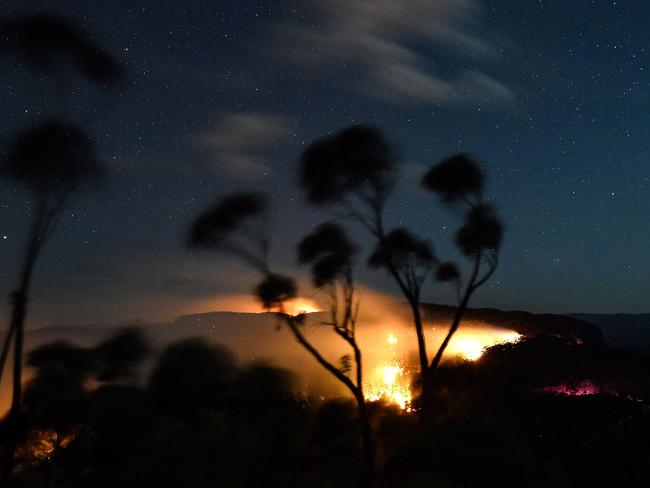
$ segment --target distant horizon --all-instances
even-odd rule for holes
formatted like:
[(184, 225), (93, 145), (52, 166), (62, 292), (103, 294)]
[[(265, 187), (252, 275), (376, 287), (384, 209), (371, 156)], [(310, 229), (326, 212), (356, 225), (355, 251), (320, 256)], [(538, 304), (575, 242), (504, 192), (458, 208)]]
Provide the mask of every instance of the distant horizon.
[[(113, 322), (68, 324), (64, 323), (53, 323), (42, 325), (32, 328), (28, 327), (26, 331), (60, 327), (81, 328), (88, 328), (92, 327), (101, 328), (110, 328), (128, 326), (147, 326), (171, 323), (183, 317), (221, 313), (248, 315), (256, 315), (273, 314), (276, 312), (270, 311), (263, 311), (219, 310), (213, 310), (182, 313), (174, 316), (166, 320), (148, 320), (139, 318), (133, 319), (117, 320)], [(569, 312), (565, 313), (545, 312), (532, 312), (522, 309), (503, 309), (491, 307), (477, 306), (470, 306), (467, 310), (496, 310), (504, 312), (521, 312), (540, 315), (577, 316), (582, 315), (605, 316), (650, 316), (650, 312), (627, 313), (627, 312), (606, 313), (590, 312)], [(455, 305), (451, 305), (436, 303), (425, 302), (421, 305), (432, 305), (448, 307), (455, 307)], [(326, 309), (313, 312), (306, 312), (308, 315), (318, 313), (327, 313)], [(0, 328), (0, 331), (5, 331), (5, 328)]]

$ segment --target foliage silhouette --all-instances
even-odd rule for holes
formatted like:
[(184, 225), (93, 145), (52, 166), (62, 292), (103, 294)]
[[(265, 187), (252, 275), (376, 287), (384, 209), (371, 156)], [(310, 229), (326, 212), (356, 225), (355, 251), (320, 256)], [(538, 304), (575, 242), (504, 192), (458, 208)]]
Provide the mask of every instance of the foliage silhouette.
[[(346, 387), (356, 400), (362, 442), (365, 476), (369, 480), (374, 476), (374, 457), (370, 422), (363, 392), (362, 360), (361, 351), (356, 338), (357, 305), (352, 274), (352, 263), (356, 248), (350, 241), (343, 228), (333, 223), (324, 224), (302, 240), (298, 247), (298, 262), (311, 265), (312, 281), (317, 289), (325, 291), (329, 300), (330, 310), (330, 320), (323, 323), (345, 341), (352, 350), (355, 363), (355, 380), (347, 376), (351, 369), (345, 356), (341, 358), (341, 367), (337, 366), (324, 357), (304, 334), (304, 315), (292, 316), (285, 312), (285, 302), (297, 296), (297, 287), (294, 279), (271, 271), (268, 264), (269, 241), (265, 223), (265, 199), (261, 194), (244, 193), (226, 196), (198, 217), (190, 227), (188, 243), (191, 248), (209, 248), (238, 257), (258, 271), (263, 276), (255, 289), (255, 294), (266, 310), (274, 310), (301, 346), (324, 368)], [(358, 184), (351, 175), (342, 185), (349, 187)], [(340, 182), (329, 182), (336, 185)]]
[(135, 377), (139, 365), (150, 351), (148, 343), (140, 328), (133, 327), (129, 327), (122, 330), (117, 334), (105, 340), (95, 348), (97, 379), (101, 381), (127, 380)]
[[(353, 400), (335, 399), (323, 402), (299, 395), (289, 372), (258, 362), (238, 368), (224, 349), (193, 338), (173, 344), (154, 357), (153, 371), (169, 363), (169, 350), (185, 350), (187, 360), (175, 355), (175, 374), (159, 377), (166, 385), (156, 388), (113, 381), (98, 382), (101, 344), (120, 342), (114, 336), (91, 348), (60, 342), (37, 347), (27, 358), (36, 375), (27, 383), (22, 405), (15, 485), (20, 486), (158, 486), (212, 486), (218, 479), (220, 486), (356, 486), (359, 482), (352, 476), (357, 443), (358, 411)], [(598, 343), (580, 343), (568, 337), (538, 336), (489, 348), (477, 362), (443, 363), (433, 378), (435, 402), (434, 420), (424, 428), (415, 418), (378, 403), (371, 403), (374, 439), (379, 456), (378, 481), (380, 486), (427, 486), (434, 482), (443, 486), (572, 486), (599, 486), (599, 479), (613, 484), (621, 474), (641, 486), (649, 474), (647, 464), (650, 418), (648, 414), (650, 355), (613, 349)], [(219, 397), (197, 398), (190, 408), (170, 408), (170, 399), (184, 372), (197, 377), (191, 383), (210, 396), (216, 383)], [(604, 391), (618, 392), (576, 396), (555, 393), (557, 385), (578, 386), (587, 379)], [(214, 360), (191, 362), (192, 351), (199, 349), (201, 355), (227, 359), (216, 368), (225, 375), (216, 382), (211, 381)]]
[(91, 41), (85, 34), (64, 18), (48, 14), (39, 13), (19, 17), (0, 23), (0, 41), (4, 41), (5, 48), (19, 51), (24, 62), (33, 67), (41, 70), (52, 71), (71, 66), (85, 77), (97, 83), (112, 86), (119, 82), (122, 75), (122, 69), (118, 62), (109, 54)]
[(397, 271), (403, 281), (414, 296), (420, 296), (422, 285), (437, 262), (430, 242), (423, 239), (403, 228), (397, 228), (387, 234), (383, 244), (379, 244), (368, 260), (369, 267), (378, 268), (384, 268)]
[(265, 309), (274, 309), (283, 305), (283, 303), (297, 296), (297, 288), (295, 282), (292, 278), (278, 274), (268, 273), (264, 278), (255, 288), (255, 293)]
[(357, 125), (343, 130), (335, 135), (323, 137), (310, 145), (302, 155), (300, 179), (302, 186), (306, 188), (310, 201), (316, 204), (336, 203), (352, 194), (371, 204), (381, 204), (394, 184), (395, 156), (392, 149), (377, 129), (371, 126)]
[(442, 161), (432, 168), (423, 176), (422, 181), (423, 187), (430, 191), (438, 194), (443, 202), (451, 204), (464, 200), (472, 196), (479, 196), (482, 194), (484, 182), (484, 175), (468, 154), (458, 154)]
[(188, 237), (187, 243), (190, 248), (215, 250), (227, 253), (237, 257), (260, 272), (264, 273), (268, 272), (269, 237), (266, 222), (266, 197), (259, 193), (237, 193), (225, 197), (203, 212), (192, 224)]

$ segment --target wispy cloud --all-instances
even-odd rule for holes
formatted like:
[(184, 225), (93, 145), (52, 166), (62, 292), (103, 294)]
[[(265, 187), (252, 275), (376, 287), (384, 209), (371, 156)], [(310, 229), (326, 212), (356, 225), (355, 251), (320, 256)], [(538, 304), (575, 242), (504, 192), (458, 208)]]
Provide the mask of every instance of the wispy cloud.
[(238, 180), (251, 180), (263, 178), (274, 172), (268, 161), (268, 152), (291, 136), (291, 118), (285, 115), (268, 113), (229, 112), (222, 114), (215, 124), (206, 131), (192, 135), (189, 139), (192, 144), (206, 153), (207, 160), (212, 170), (228, 178)]
[[(499, 50), (489, 41), (474, 33), (480, 29), (482, 10), (477, 0), (312, 0), (310, 4), (315, 13), (316, 23), (294, 22), (278, 27), (278, 50), (285, 58), (309, 67), (335, 72), (347, 70), (353, 73), (355, 88), (366, 95), (393, 103), (454, 104), (511, 104), (515, 97), (509, 87), (478, 67), (498, 58)], [(439, 61), (444, 58), (447, 64), (443, 70)]]

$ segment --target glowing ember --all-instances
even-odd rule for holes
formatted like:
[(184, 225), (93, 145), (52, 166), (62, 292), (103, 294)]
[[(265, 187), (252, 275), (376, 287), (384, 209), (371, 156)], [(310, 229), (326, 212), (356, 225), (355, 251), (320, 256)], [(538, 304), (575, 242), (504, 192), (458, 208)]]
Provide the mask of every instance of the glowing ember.
[(522, 336), (518, 333), (513, 331), (486, 329), (478, 330), (460, 330), (452, 339), (448, 348), (447, 353), (458, 356), (470, 361), (474, 361), (480, 358), (483, 354), (486, 348), (499, 344), (517, 342)]
[(57, 448), (66, 448), (73, 439), (72, 435), (65, 436), (61, 438), (55, 431), (49, 430), (34, 431), (26, 442), (19, 447), (18, 452), (22, 455), (27, 458), (42, 460), (50, 459)]
[(390, 347), (390, 359), (388, 363), (378, 366), (375, 370), (372, 377), (373, 381), (364, 385), (365, 390), (364, 395), (367, 401), (371, 402), (380, 401), (384, 401), (396, 405), (402, 410), (408, 412), (412, 411), (411, 403), (412, 399), (412, 395), (409, 384), (406, 380), (406, 375), (400, 361), (396, 357), (395, 346), (398, 342), (398, 339), (392, 332), (388, 337), (387, 341)]

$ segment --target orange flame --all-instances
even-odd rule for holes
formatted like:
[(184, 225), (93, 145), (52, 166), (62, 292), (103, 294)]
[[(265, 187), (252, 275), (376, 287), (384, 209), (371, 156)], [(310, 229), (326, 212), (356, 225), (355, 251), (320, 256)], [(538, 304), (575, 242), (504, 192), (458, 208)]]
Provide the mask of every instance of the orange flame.
[(407, 412), (411, 412), (412, 394), (410, 390), (410, 386), (406, 380), (405, 370), (396, 354), (395, 347), (398, 342), (397, 336), (390, 332), (387, 339), (389, 346), (390, 359), (388, 363), (378, 366), (373, 373), (373, 381), (365, 385), (364, 397), (368, 402), (384, 401), (397, 406), (402, 410)]

